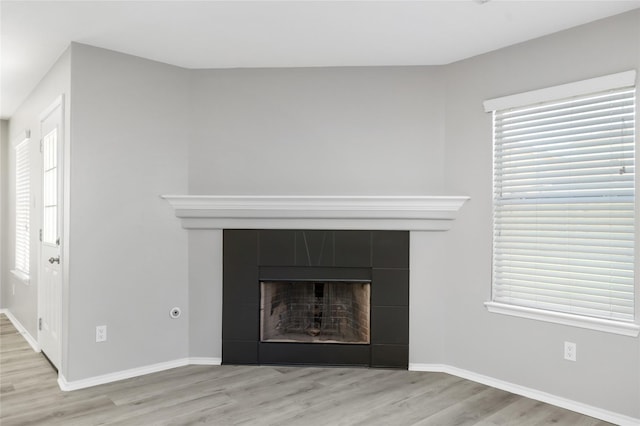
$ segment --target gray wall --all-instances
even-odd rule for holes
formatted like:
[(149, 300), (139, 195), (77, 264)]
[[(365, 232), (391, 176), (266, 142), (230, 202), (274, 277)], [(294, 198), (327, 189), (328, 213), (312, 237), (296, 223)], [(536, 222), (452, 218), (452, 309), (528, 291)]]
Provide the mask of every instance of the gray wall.
[(189, 357), (217, 358), (221, 360), (222, 352), (222, 230), (188, 230), (189, 248)]
[(434, 68), (420, 67), (395, 68), (366, 68), (262, 69), (197, 71), (193, 73), (193, 132), (189, 155), (189, 188), (191, 194), (362, 194), (404, 194), (433, 193), (442, 191), (444, 171), (443, 87)]
[[(173, 211), (160, 194), (187, 193), (188, 74), (183, 69), (75, 43), (72, 47), (72, 83), (73, 105), (71, 129), (71, 183), (69, 292), (68, 367), (63, 375), (70, 381), (187, 357), (188, 334), (187, 233), (181, 229)], [(108, 341), (95, 344), (96, 325), (108, 325)], [(168, 314), (174, 305), (184, 309), (183, 317), (173, 320)]]
[[(39, 115), (61, 95), (65, 95), (65, 112), (70, 110), (70, 52), (68, 49), (58, 60), (47, 74), (34, 89), (26, 100), (17, 110), (10, 119), (8, 133), (9, 139), (6, 195), (11, 207), (15, 203), (15, 158), (11, 146), (15, 138), (27, 129), (31, 130), (30, 147), (33, 160), (31, 164), (31, 186), (34, 197), (41, 189), (39, 142), (41, 138)], [(3, 295), (2, 306), (10, 311), (34, 339), (37, 339), (37, 319), (38, 257), (37, 248), (39, 244), (37, 231), (40, 227), (41, 219), (41, 204), (31, 208), (30, 217), (31, 228), (30, 282), (27, 286), (10, 273), (15, 261), (14, 247), (15, 235), (15, 214), (11, 209), (7, 209), (6, 226), (6, 239), (9, 243), (4, 255), (2, 272)], [(67, 129), (69, 125), (69, 115), (65, 114), (65, 118)], [(68, 143), (69, 136), (66, 132), (64, 141)], [(12, 292), (15, 285), (15, 294)]]
[[(640, 339), (488, 313), (482, 303), (490, 299), (491, 269), (491, 166), (492, 162), (491, 115), (483, 112), (482, 102), (487, 99), (632, 69), (640, 70), (640, 10), (501, 50), (447, 66), (446, 145), (446, 186), (454, 192), (472, 196), (448, 237), (447, 275), (444, 283), (447, 309), (444, 317), (445, 355), (447, 364), (635, 417), (640, 418)], [(577, 342), (577, 362), (563, 361), (563, 341)]]

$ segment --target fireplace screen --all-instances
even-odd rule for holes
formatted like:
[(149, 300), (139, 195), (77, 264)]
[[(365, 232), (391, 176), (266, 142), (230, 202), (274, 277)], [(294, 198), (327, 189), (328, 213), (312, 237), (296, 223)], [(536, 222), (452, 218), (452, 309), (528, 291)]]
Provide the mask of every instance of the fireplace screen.
[(368, 344), (370, 340), (370, 282), (261, 282), (261, 341), (268, 342), (338, 343), (359, 344)]

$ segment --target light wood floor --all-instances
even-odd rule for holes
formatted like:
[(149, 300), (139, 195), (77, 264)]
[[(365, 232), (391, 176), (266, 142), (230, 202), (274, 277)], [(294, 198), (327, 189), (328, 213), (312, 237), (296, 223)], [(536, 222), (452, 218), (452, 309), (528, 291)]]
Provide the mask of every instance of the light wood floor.
[(4, 315), (0, 315), (0, 422), (1, 426), (22, 425), (247, 425), (440, 425), (444, 426), (463, 425), (604, 425), (608, 423), (446, 374), (387, 370), (347, 368), (221, 366), (189, 366), (77, 391), (63, 393), (57, 386), (55, 373), (43, 356), (32, 350)]

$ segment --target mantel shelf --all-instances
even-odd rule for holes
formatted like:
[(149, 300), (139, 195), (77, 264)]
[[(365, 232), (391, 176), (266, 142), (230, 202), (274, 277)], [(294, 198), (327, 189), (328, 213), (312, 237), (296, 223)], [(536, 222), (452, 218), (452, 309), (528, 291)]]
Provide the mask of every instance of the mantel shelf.
[(462, 206), (470, 198), (466, 196), (283, 196), (217, 195), (163, 195), (163, 199), (167, 200), (186, 229), (365, 229), (396, 230), (441, 231), (450, 229)]

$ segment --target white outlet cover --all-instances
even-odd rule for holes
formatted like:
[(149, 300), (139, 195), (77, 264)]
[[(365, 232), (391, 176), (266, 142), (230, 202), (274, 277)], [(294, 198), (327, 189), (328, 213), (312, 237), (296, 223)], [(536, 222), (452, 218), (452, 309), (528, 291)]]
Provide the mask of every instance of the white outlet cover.
[(576, 357), (577, 347), (576, 343), (565, 341), (564, 344), (564, 359), (567, 360), (572, 361), (576, 361)]
[(101, 326), (96, 326), (96, 342), (103, 342), (107, 340), (107, 328), (106, 324)]

